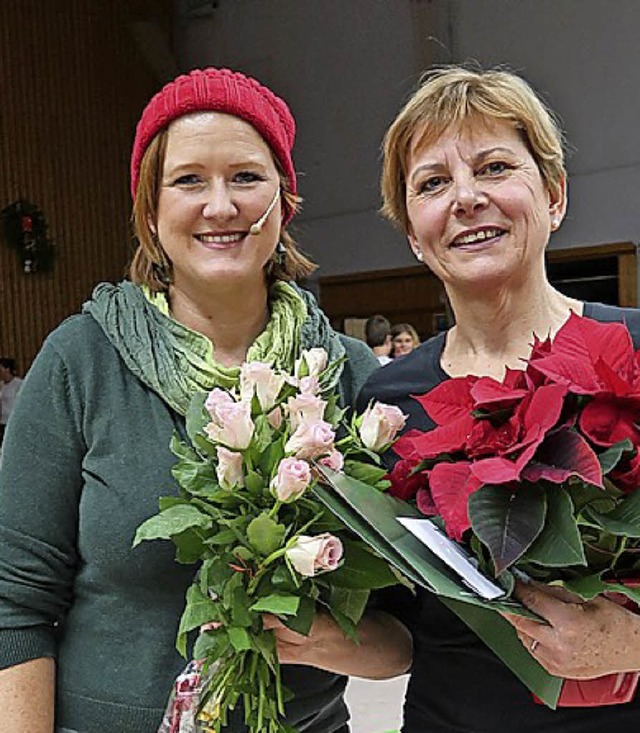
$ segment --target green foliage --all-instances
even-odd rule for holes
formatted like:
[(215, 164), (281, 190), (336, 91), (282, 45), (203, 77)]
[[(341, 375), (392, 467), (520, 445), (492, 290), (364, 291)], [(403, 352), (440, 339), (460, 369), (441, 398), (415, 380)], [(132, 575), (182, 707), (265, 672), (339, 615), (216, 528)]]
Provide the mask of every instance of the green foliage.
[(160, 513), (148, 519), (137, 529), (133, 544), (134, 548), (144, 540), (171, 539), (195, 527), (205, 530), (211, 527), (211, 519), (194, 506), (186, 504), (176, 504), (164, 510)]
[(544, 488), (535, 484), (523, 484), (513, 491), (503, 486), (485, 485), (471, 495), (468, 502), (469, 515), (473, 530), (490, 552), (497, 576), (523, 556), (543, 529), (546, 512), (546, 498)]
[(281, 546), (285, 535), (285, 526), (276, 522), (265, 512), (263, 512), (249, 523), (247, 530), (247, 536), (250, 543), (256, 552), (264, 556), (268, 556)]
[[(311, 482), (299, 499), (283, 504), (273, 496), (270, 485), (282, 460), (290, 457), (284, 448), (293, 431), (286, 408), (287, 398), (299, 394), (294, 384), (286, 380), (277, 401), (284, 418), (280, 427), (273, 428), (254, 393), (251, 399), (252, 434), (249, 446), (240, 452), (243, 476), (225, 480), (233, 489), (222, 488), (218, 480), (218, 445), (205, 434), (205, 426), (214, 419), (205, 408), (206, 393), (194, 394), (185, 419), (186, 439), (175, 433), (170, 446), (177, 459), (171, 471), (180, 488), (180, 495), (160, 498), (160, 512), (138, 528), (133, 546), (145, 540), (170, 539), (176, 547), (176, 558), (180, 563), (199, 564), (196, 580), (188, 590), (175, 646), (185, 656), (189, 639), (197, 634), (192, 653), (204, 662), (205, 683), (202, 708), (217, 702), (215, 732), (221, 731), (232, 709), (242, 701), (249, 733), (296, 733), (282, 718), (285, 701), (292, 696), (282, 686), (273, 632), (263, 629), (263, 614), (273, 614), (295, 633), (309, 634), (319, 604), (326, 608), (349, 637), (357, 639), (356, 626), (364, 610), (370, 590), (398, 583), (400, 579), (385, 561), (351, 536), (350, 531), (312, 494), (317, 475), (310, 464)], [(384, 488), (384, 469), (377, 454), (363, 449), (355, 422), (342, 426), (344, 414), (335, 391), (326, 389), (327, 380), (339, 365), (331, 365), (319, 376), (321, 393), (327, 403), (323, 417), (341, 437), (334, 444), (348, 458), (348, 470), (370, 485)], [(287, 554), (302, 536), (316, 535), (329, 533), (340, 539), (346, 552), (339, 569), (309, 577), (302, 576)], [(298, 376), (309, 374), (309, 363), (302, 359)], [(232, 400), (239, 401), (238, 391), (228, 390)]]

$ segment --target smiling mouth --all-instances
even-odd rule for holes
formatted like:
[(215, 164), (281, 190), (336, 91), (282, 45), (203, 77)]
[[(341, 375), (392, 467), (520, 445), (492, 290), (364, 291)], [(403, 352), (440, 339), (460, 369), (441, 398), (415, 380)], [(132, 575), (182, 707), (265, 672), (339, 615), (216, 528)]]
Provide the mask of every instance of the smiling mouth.
[(247, 232), (233, 232), (235, 233), (223, 234), (195, 234), (194, 238), (206, 246), (219, 247), (221, 248), (231, 246), (240, 242), (247, 236)]
[(506, 233), (506, 230), (498, 228), (491, 228), (482, 230), (456, 237), (450, 245), (452, 247), (462, 247), (483, 244), (492, 240), (494, 240)]

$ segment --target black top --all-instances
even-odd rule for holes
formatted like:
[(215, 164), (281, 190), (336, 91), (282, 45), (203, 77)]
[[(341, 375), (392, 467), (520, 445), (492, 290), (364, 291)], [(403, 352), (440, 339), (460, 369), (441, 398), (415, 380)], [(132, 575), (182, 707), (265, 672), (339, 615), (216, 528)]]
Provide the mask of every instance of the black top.
[[(403, 588), (395, 587), (379, 593), (379, 606), (399, 618), (411, 630), (414, 640), (414, 662), (405, 702), (403, 733), (606, 733), (638, 733), (640, 729), (640, 694), (629, 704), (593, 708), (559, 708), (554, 711), (534, 701), (530, 692), (475, 634), (431, 593), (419, 588), (415, 597)], [(424, 394), (449, 377), (442, 368), (440, 362), (447, 335), (442, 333), (429, 340), (408, 355), (373, 372), (360, 393), (358, 404), (360, 412), (371, 398), (399, 406), (409, 418), (405, 429), (431, 430), (435, 425), (411, 396)], [(637, 349), (640, 345), (640, 310), (586, 303), (583, 315), (599, 321), (625, 321)]]

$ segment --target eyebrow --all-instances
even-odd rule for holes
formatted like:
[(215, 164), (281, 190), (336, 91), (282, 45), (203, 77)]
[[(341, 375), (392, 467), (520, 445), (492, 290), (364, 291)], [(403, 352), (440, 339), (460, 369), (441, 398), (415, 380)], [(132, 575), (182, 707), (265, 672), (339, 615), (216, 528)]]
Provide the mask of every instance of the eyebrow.
[[(496, 153), (500, 153), (514, 156), (515, 152), (510, 148), (502, 146), (495, 146), (481, 150), (475, 155), (473, 161), (475, 165), (479, 162)], [(424, 172), (434, 172), (442, 170), (445, 166), (442, 163), (429, 162), (422, 164), (412, 171), (410, 178), (410, 182), (414, 180), (417, 174)]]

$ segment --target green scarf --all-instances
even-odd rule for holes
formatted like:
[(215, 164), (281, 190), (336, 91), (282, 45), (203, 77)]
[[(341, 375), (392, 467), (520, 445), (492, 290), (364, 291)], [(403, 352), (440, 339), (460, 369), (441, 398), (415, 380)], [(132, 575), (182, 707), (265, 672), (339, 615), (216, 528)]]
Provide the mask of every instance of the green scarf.
[[(229, 388), (238, 384), (240, 367), (224, 367), (215, 361), (213, 345), (207, 337), (179, 323), (170, 316), (166, 296), (146, 295), (142, 288), (127, 281), (118, 284), (102, 283), (95, 288), (91, 298), (81, 309), (97, 321), (129, 369), (145, 384), (160, 395), (179, 414), (185, 415), (192, 395), (200, 391), (208, 391), (216, 387)], [(246, 360), (267, 362), (277, 369), (291, 373), (302, 350), (320, 346), (328, 352), (330, 362), (340, 359), (345, 355), (344, 347), (311, 294), (289, 283), (277, 282), (271, 288), (269, 294), (270, 319), (266, 327), (249, 348)], [(336, 370), (333, 387), (337, 383), (341, 370)]]

